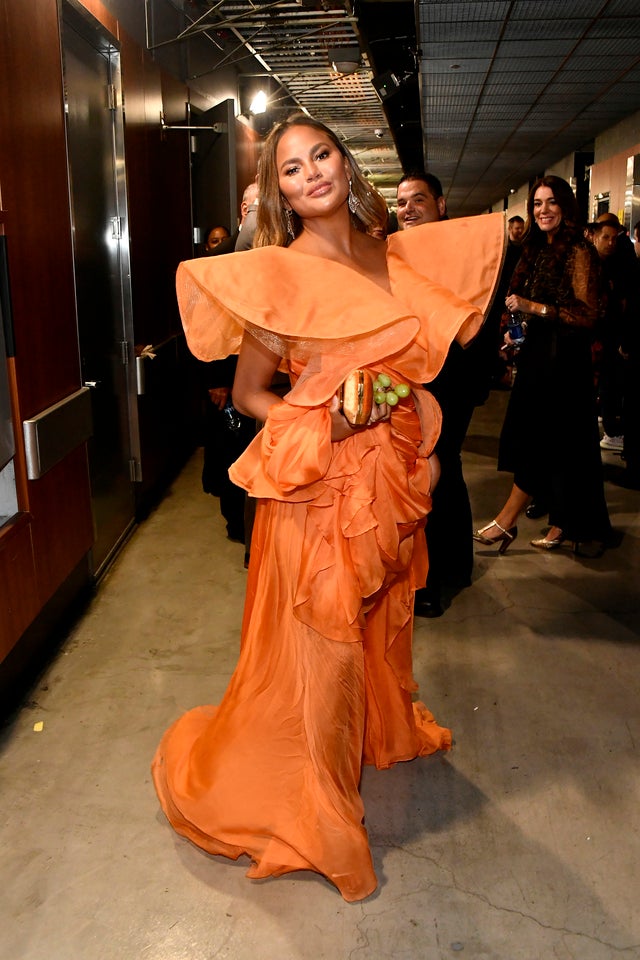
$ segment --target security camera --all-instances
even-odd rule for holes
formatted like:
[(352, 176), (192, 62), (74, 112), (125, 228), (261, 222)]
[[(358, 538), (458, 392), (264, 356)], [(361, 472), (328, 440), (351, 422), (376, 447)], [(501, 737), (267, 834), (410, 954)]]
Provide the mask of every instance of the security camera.
[(384, 129), (380, 128), (377, 128), (374, 130), (374, 134), (376, 138), (381, 139), (384, 137), (385, 133)]

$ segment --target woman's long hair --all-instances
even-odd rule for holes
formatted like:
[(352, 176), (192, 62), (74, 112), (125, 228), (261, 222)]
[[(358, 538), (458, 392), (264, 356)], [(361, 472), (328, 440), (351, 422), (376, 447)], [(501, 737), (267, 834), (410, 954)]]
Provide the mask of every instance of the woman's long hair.
[[(370, 232), (377, 228), (386, 229), (388, 214), (385, 200), (364, 177), (350, 152), (333, 132), (324, 124), (300, 112), (296, 112), (272, 128), (265, 141), (258, 167), (258, 180), (259, 200), (254, 247), (271, 245), (286, 246), (293, 240), (287, 228), (288, 221), (280, 189), (276, 158), (277, 148), (284, 133), (296, 126), (306, 126), (316, 129), (333, 144), (348, 162), (352, 193), (358, 201), (356, 213), (349, 213), (353, 226), (362, 232)], [(302, 231), (302, 221), (295, 211), (290, 211), (290, 218), (295, 238)]]
[(547, 175), (537, 179), (530, 190), (527, 200), (527, 221), (523, 235), (522, 243), (527, 243), (539, 247), (547, 243), (547, 234), (539, 228), (535, 220), (534, 211), (534, 201), (536, 192), (542, 185), (552, 190), (555, 199), (559, 205), (562, 215), (562, 221), (559, 229), (553, 240), (562, 239), (564, 244), (584, 235), (577, 200), (569, 183), (561, 177), (554, 175)]
[[(527, 221), (522, 241), (522, 254), (511, 278), (509, 292), (553, 302), (553, 294), (544, 287), (545, 283), (557, 286), (570, 250), (577, 245), (586, 245), (577, 200), (568, 182), (555, 175), (547, 175), (536, 180), (529, 193), (527, 201)], [(560, 225), (550, 244), (548, 241), (548, 235), (538, 227), (534, 215), (534, 201), (536, 192), (542, 185), (550, 188), (560, 207), (562, 218)], [(544, 256), (546, 280), (540, 278), (540, 271), (535, 271), (534, 266), (539, 256)], [(542, 284), (543, 292), (530, 286), (534, 274), (536, 275), (538, 287)]]

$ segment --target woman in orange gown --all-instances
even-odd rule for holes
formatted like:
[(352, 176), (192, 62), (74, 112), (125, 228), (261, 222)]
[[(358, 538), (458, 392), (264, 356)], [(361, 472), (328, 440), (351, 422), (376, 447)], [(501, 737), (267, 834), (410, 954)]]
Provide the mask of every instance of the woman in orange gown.
[[(382, 241), (369, 234), (387, 218), (384, 203), (361, 175), (352, 157), (331, 130), (301, 114), (275, 127), (266, 142), (260, 166), (257, 248), (248, 252), (181, 263), (178, 273), (178, 297), (190, 350), (208, 361), (240, 351), (233, 398), (238, 410), (265, 423), (264, 429), (231, 469), (232, 480), (258, 499), (238, 664), (220, 705), (192, 708), (165, 733), (152, 766), (162, 807), (175, 830), (212, 854), (251, 857), (250, 878), (262, 878), (304, 869), (324, 874), (350, 902), (369, 896), (376, 886), (359, 788), (363, 761), (380, 768), (451, 747), (451, 735), (414, 696), (411, 653), (413, 592), (425, 582), (427, 569), (424, 526), (437, 467), (429, 458), (441, 425), (438, 406), (421, 384), (437, 375), (453, 338), (467, 343), (480, 326), (500, 269), (504, 232), (502, 215), (431, 224)], [(411, 395), (396, 406), (375, 405), (367, 426), (352, 428), (340, 412), (337, 392), (348, 373), (361, 367), (411, 385)], [(284, 400), (269, 390), (274, 372), (287, 366), (293, 387)], [(448, 279), (469, 302), (439, 284)], [(472, 256), (461, 265), (461, 244)]]

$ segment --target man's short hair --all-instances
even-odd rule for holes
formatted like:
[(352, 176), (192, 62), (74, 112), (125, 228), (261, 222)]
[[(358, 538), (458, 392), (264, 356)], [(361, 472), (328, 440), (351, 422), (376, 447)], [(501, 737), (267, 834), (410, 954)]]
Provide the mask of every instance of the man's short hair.
[(515, 222), (518, 222), (524, 224), (524, 218), (519, 215), (515, 215), (508, 219), (508, 223), (511, 224)]
[(614, 221), (610, 221), (604, 220), (602, 221), (596, 221), (590, 224), (589, 223), (589, 228), (592, 233), (596, 236), (600, 234), (604, 228), (608, 227), (614, 229), (619, 230), (619, 228)]
[(618, 217), (613, 212), (609, 211), (605, 211), (597, 217), (596, 222), (614, 226), (621, 230), (621, 225)]
[(423, 170), (413, 170), (404, 174), (398, 183), (398, 186), (404, 182), (416, 180), (424, 183), (428, 188), (430, 193), (437, 199), (443, 196), (442, 186), (440, 180), (434, 175)]
[(258, 188), (257, 184), (255, 180), (248, 184), (243, 193), (242, 200), (243, 203), (247, 203), (247, 205), (251, 205), (257, 199), (258, 193)]

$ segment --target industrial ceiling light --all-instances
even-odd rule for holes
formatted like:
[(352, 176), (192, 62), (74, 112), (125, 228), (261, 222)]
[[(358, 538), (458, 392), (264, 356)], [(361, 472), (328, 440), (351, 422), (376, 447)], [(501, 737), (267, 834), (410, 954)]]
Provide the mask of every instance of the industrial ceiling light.
[(267, 107), (267, 95), (265, 91), (261, 90), (256, 93), (251, 102), (249, 109), (252, 115), (265, 114)]
[(351, 47), (343, 47), (329, 48), (328, 53), (329, 61), (333, 70), (338, 73), (343, 74), (352, 74), (356, 72), (361, 65), (361, 54), (359, 46)]

